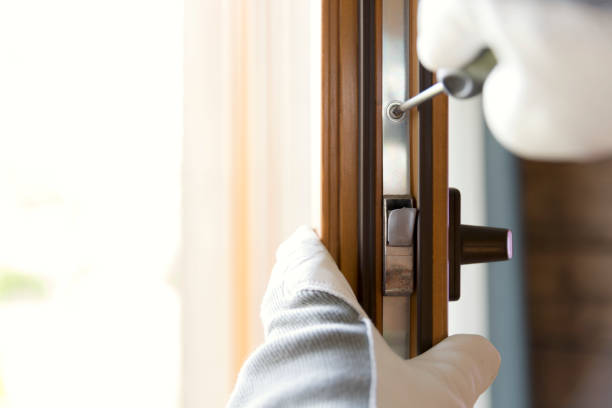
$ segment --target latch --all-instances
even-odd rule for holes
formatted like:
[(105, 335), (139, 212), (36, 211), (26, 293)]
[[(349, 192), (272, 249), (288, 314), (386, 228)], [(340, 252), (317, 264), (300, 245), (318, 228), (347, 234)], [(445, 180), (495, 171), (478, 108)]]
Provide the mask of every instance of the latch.
[(407, 296), (413, 293), (415, 276), (414, 252), (417, 216), (417, 210), (414, 206), (414, 201), (411, 196), (403, 195), (384, 196), (383, 202), (384, 220), (384, 271), (383, 292), (385, 296)]

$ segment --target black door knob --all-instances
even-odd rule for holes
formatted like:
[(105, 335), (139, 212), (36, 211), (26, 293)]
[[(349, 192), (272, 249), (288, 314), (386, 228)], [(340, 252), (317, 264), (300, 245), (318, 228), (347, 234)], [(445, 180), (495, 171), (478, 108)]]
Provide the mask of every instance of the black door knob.
[(508, 260), (512, 258), (512, 233), (509, 229), (467, 225), (461, 225), (460, 215), (461, 209), (461, 202), (460, 192), (452, 187), (449, 191), (449, 300), (453, 301), (460, 299), (460, 265), (467, 264)]
[(463, 225), (459, 225), (460, 249), (460, 264), (467, 264), (480, 263), (487, 262), (504, 261), (512, 258), (512, 232), (507, 229), (481, 226)]

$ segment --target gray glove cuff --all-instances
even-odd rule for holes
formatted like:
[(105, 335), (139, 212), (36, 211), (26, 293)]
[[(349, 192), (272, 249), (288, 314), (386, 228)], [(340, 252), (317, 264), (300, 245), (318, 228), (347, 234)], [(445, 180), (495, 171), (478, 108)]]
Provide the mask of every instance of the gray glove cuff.
[(228, 406), (233, 407), (300, 407), (304, 406), (367, 407), (369, 403), (371, 384), (371, 358), (366, 324), (349, 304), (334, 295), (314, 290), (301, 290), (295, 296), (288, 298), (277, 297), (269, 301), (275, 302), (266, 337), (266, 342), (255, 351), (242, 368)]

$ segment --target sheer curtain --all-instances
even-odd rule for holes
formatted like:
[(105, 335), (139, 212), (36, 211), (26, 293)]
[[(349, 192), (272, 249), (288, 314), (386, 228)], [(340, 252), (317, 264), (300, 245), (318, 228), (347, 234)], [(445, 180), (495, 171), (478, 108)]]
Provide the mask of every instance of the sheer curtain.
[(320, 6), (318, 1), (256, 0), (109, 0), (102, 2), (66, 0), (8, 0), (0, 2), (0, 297), (0, 407), (192, 407), (223, 406), (245, 356), (263, 340), (258, 309), (278, 243), (299, 225), (318, 220), (320, 85)]
[(182, 298), (183, 302), (183, 398), (185, 407), (220, 406), (225, 403), (240, 366), (250, 351), (262, 342), (263, 336), (259, 315), (259, 307), (278, 244), (299, 225), (316, 223), (319, 219), (320, 87), (320, 1), (252, 0), (187, 0), (185, 4), (185, 130), (183, 168)]

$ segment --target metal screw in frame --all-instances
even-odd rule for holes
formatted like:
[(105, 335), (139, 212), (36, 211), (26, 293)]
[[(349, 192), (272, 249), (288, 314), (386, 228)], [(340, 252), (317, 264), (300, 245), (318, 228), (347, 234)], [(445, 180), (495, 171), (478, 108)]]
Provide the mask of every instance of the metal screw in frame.
[(401, 111), (399, 108), (402, 102), (400, 101), (392, 101), (392, 102), (388, 104), (386, 111), (387, 117), (391, 120), (395, 122), (401, 122), (406, 116), (406, 115), (405, 111)]

